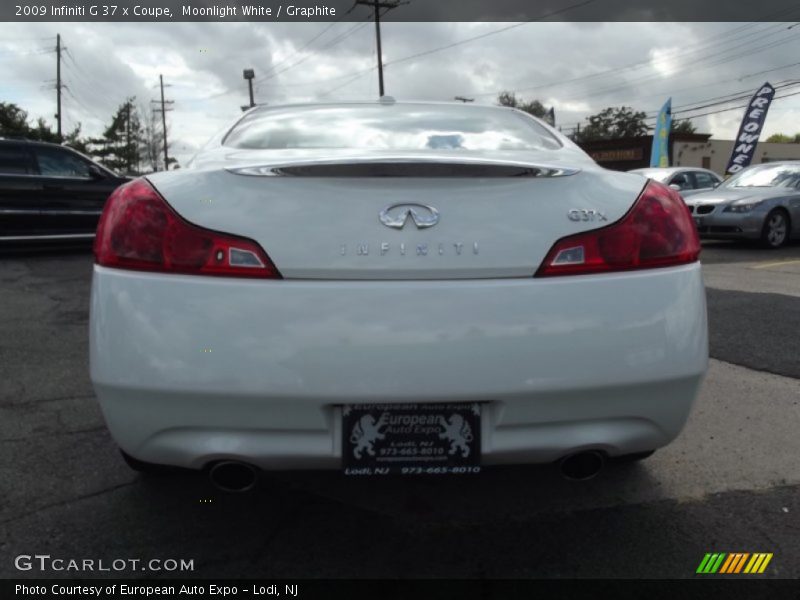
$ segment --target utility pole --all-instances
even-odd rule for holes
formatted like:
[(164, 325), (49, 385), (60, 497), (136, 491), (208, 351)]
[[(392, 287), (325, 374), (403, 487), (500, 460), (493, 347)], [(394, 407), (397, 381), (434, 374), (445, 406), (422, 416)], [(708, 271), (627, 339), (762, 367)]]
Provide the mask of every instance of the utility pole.
[(63, 142), (62, 131), (62, 121), (61, 98), (61, 91), (62, 87), (61, 80), (61, 41), (60, 34), (57, 34), (57, 43), (56, 47), (57, 61), (57, 79), (56, 83), (57, 97), (57, 112), (55, 116), (57, 120), (57, 134), (59, 143)]
[(380, 9), (385, 8), (389, 10), (396, 8), (401, 5), (409, 3), (396, 0), (389, 1), (371, 0), (356, 0), (356, 4), (368, 5), (374, 7), (374, 16), (376, 32), (377, 57), (379, 80), (379, 97), (384, 97), (384, 91), (383, 66), (382, 55), (380, 21)]
[(160, 82), (160, 89), (161, 107), (162, 121), (164, 144), (164, 149), (165, 171), (168, 170), (168, 143), (167, 138), (166, 115), (166, 110), (164, 92), (163, 75), (159, 74)]
[(165, 100), (164, 93), (164, 88), (163, 75), (159, 75), (160, 85), (160, 100), (153, 100), (150, 102), (160, 102), (161, 108), (152, 109), (156, 112), (161, 112), (162, 120), (164, 155), (164, 170), (168, 170), (169, 163), (166, 118), (166, 112), (174, 109), (168, 108), (167, 105), (175, 104), (173, 100)]
[(130, 99), (127, 103), (126, 118), (126, 155), (128, 163), (127, 166), (128, 172), (130, 173), (132, 169), (132, 163), (130, 151), (131, 149), (131, 133), (130, 129), (131, 113), (131, 104)]

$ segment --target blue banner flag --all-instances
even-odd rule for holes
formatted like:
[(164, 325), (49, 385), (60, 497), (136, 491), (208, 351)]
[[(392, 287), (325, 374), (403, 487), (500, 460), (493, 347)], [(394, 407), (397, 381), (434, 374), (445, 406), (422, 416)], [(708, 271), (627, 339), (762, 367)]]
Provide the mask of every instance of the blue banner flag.
[(739, 131), (735, 139), (732, 153), (726, 169), (726, 173), (735, 173), (748, 166), (751, 162), (770, 106), (776, 90), (766, 81), (754, 95), (747, 106)]
[(668, 144), (671, 127), (672, 118), (671, 109), (671, 98), (669, 98), (661, 109), (658, 116), (654, 132), (652, 146), (650, 164), (651, 167), (669, 167), (669, 149)]

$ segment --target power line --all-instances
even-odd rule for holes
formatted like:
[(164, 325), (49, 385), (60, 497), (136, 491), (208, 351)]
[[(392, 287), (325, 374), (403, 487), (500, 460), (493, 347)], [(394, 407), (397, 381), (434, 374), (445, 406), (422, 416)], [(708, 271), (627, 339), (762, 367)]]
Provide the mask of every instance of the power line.
[(683, 88), (660, 91), (640, 97), (641, 98), (647, 98), (662, 97), (666, 95), (674, 95), (679, 92), (693, 91), (702, 88), (718, 86), (723, 83), (728, 83), (736, 81), (740, 82), (753, 77), (793, 67), (800, 66), (800, 62), (795, 62), (789, 64), (754, 72), (741, 76), (728, 79), (713, 81), (709, 83)]
[[(359, 30), (364, 28), (369, 23), (357, 23), (351, 27), (329, 41), (317, 51), (322, 52), (329, 49), (345, 40), (347, 38), (355, 33)], [(286, 72), (310, 59), (314, 55), (307, 55), (295, 62), (281, 69), (274, 72), (266, 77), (262, 78), (262, 82), (257, 87), (258, 91), (266, 81), (274, 78), (281, 74)]]
[[(697, 67), (696, 70), (703, 70), (729, 62), (743, 56), (750, 56), (766, 49), (787, 43), (796, 40), (798, 37), (790, 36), (755, 48), (751, 48), (740, 53)], [(560, 100), (567, 100), (577, 98), (585, 99), (586, 98), (601, 95), (610, 91), (616, 91), (620, 89), (620, 85), (618, 83), (616, 86), (604, 88), (576, 96), (570, 96), (560, 98)], [(643, 78), (626, 82), (628, 86), (639, 84), (656, 79), (662, 79), (657, 75), (651, 75)], [(795, 65), (798, 63), (794, 63), (781, 67), (765, 70), (759, 73), (764, 73)], [(754, 75), (752, 74), (736, 79), (743, 79)], [(664, 93), (670, 93), (665, 91)]]
[[(683, 110), (672, 110), (673, 117), (716, 106), (720, 106), (744, 99), (748, 99), (752, 97), (754, 90), (750, 89), (745, 93), (740, 95), (715, 102), (709, 102), (711, 99), (699, 102), (707, 102), (709, 103), (694, 106), (685, 104)], [(704, 113), (696, 114), (691, 114), (683, 119), (691, 119), (745, 107), (749, 105), (749, 101), (748, 103)], [(795, 81), (773, 86), (777, 90), (794, 88), (800, 85), (800, 81)], [(575, 131), (581, 123), (575, 123), (574, 126), (562, 126), (565, 131)], [(800, 92), (794, 92), (785, 94), (781, 96), (775, 96), (774, 99), (784, 98), (800, 94)], [(657, 119), (657, 112), (645, 117), (646, 122)], [(677, 108), (683, 108), (679, 105)]]
[(119, 94), (119, 89), (101, 78), (96, 77), (86, 71), (76, 60), (70, 50), (65, 48), (65, 55), (67, 59), (63, 64), (74, 78), (74, 82), (78, 82), (89, 89), (94, 91), (101, 90), (105, 96), (115, 96)]
[[(516, 93), (535, 91), (539, 91), (550, 88), (588, 80), (594, 78), (606, 76), (651, 65), (653, 60), (647, 59), (607, 69), (586, 75), (579, 76), (567, 79), (561, 78), (545, 83), (527, 87), (509, 86), (502, 90), (472, 94), (476, 97), (496, 96), (503, 91), (512, 90)], [(701, 50), (705, 50), (716, 45), (729, 43), (733, 41), (739, 43), (740, 39), (731, 40), (732, 34), (760, 24), (761, 23), (750, 23), (708, 38), (702, 42), (692, 45), (677, 52), (675, 56), (665, 56), (664, 59), (670, 59), (693, 54)], [(723, 36), (730, 39), (709, 44), (709, 41)], [(753, 33), (763, 33), (773, 25)], [(749, 37), (752, 33), (745, 36)]]
[[(700, 114), (696, 115), (692, 115), (691, 119), (711, 115), (747, 107), (749, 106), (749, 101), (748, 103), (739, 105), (736, 106)], [(791, 93), (782, 95), (783, 96), (773, 96), (773, 102), (776, 100), (793, 96), (800, 95), (800, 91)]]
[(321, 32), (312, 38), (302, 46), (296, 50), (291, 54), (272, 66), (266, 71), (266, 75), (271, 75), (273, 71), (285, 63), (291, 58), (299, 54), (304, 50), (313, 44), (316, 40), (320, 38), (332, 28), (340, 22), (354, 10), (357, 4), (354, 2), (350, 9), (345, 12), (338, 18)]
[[(403, 57), (385, 63), (383, 67), (387, 67), (409, 61), (418, 58), (443, 51), (516, 28), (524, 26), (536, 21), (541, 21), (560, 14), (577, 9), (597, 1), (598, 0), (584, 0), (583, 2), (577, 3), (557, 10), (551, 11), (537, 18), (532, 20), (503, 27), (493, 31), (463, 39), (455, 42)], [(316, 84), (348, 79), (347, 83), (341, 85), (321, 95), (326, 96), (360, 77), (377, 69), (377, 66), (366, 69), (323, 80), (317, 80), (308, 84)]]
[[(752, 48), (748, 48), (743, 51), (733, 55), (720, 58), (716, 61), (714, 55), (710, 56), (705, 59), (699, 59), (692, 66), (694, 71), (703, 70), (723, 64), (728, 63), (742, 57), (749, 57), (765, 50), (771, 48), (800, 39), (797, 35), (791, 34), (790, 36), (773, 42)], [(604, 88), (597, 89), (590, 92), (585, 92), (560, 98), (561, 100), (580, 99), (598, 96), (611, 91), (618, 91), (623, 84), (618, 83)], [(679, 72), (676, 69), (675, 73), (665, 76), (658, 74), (652, 74), (626, 81), (624, 85), (628, 86), (637, 85), (654, 81), (667, 79), (672, 77)], [(707, 64), (706, 60), (713, 60)]]
[(397, 59), (393, 61), (387, 62), (385, 66), (388, 66), (397, 64), (453, 48), (519, 27), (524, 26), (536, 21), (540, 21), (590, 4), (598, 0), (585, 0), (585, 1), (556, 10), (550, 12), (542, 16), (532, 20), (507, 26), (493, 31), (471, 37), (438, 47)]

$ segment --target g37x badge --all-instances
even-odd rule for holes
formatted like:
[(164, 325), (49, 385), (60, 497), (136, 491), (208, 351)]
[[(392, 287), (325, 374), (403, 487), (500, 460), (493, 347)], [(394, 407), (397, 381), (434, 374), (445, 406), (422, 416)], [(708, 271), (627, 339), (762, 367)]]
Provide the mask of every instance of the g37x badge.
[(572, 209), (568, 211), (568, 218), (573, 221), (606, 221), (608, 220), (605, 214), (600, 211), (592, 209)]

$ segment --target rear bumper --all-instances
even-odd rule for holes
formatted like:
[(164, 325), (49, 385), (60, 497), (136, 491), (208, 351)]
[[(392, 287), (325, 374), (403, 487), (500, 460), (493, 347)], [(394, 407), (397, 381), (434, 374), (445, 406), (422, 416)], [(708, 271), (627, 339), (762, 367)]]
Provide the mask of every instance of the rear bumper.
[(483, 464), (545, 462), (582, 449), (599, 448), (613, 455), (652, 449), (669, 443), (682, 429), (707, 366), (707, 324), (700, 264), (610, 275), (521, 280), (320, 282), (308, 281), (253, 281), (138, 273), (95, 267), (92, 291), (90, 330), (91, 377), (109, 429), (123, 450), (141, 460), (197, 468), (219, 458), (238, 458), (268, 469), (337, 468), (341, 461), (340, 406), (345, 403), (483, 401), (482, 432)]

